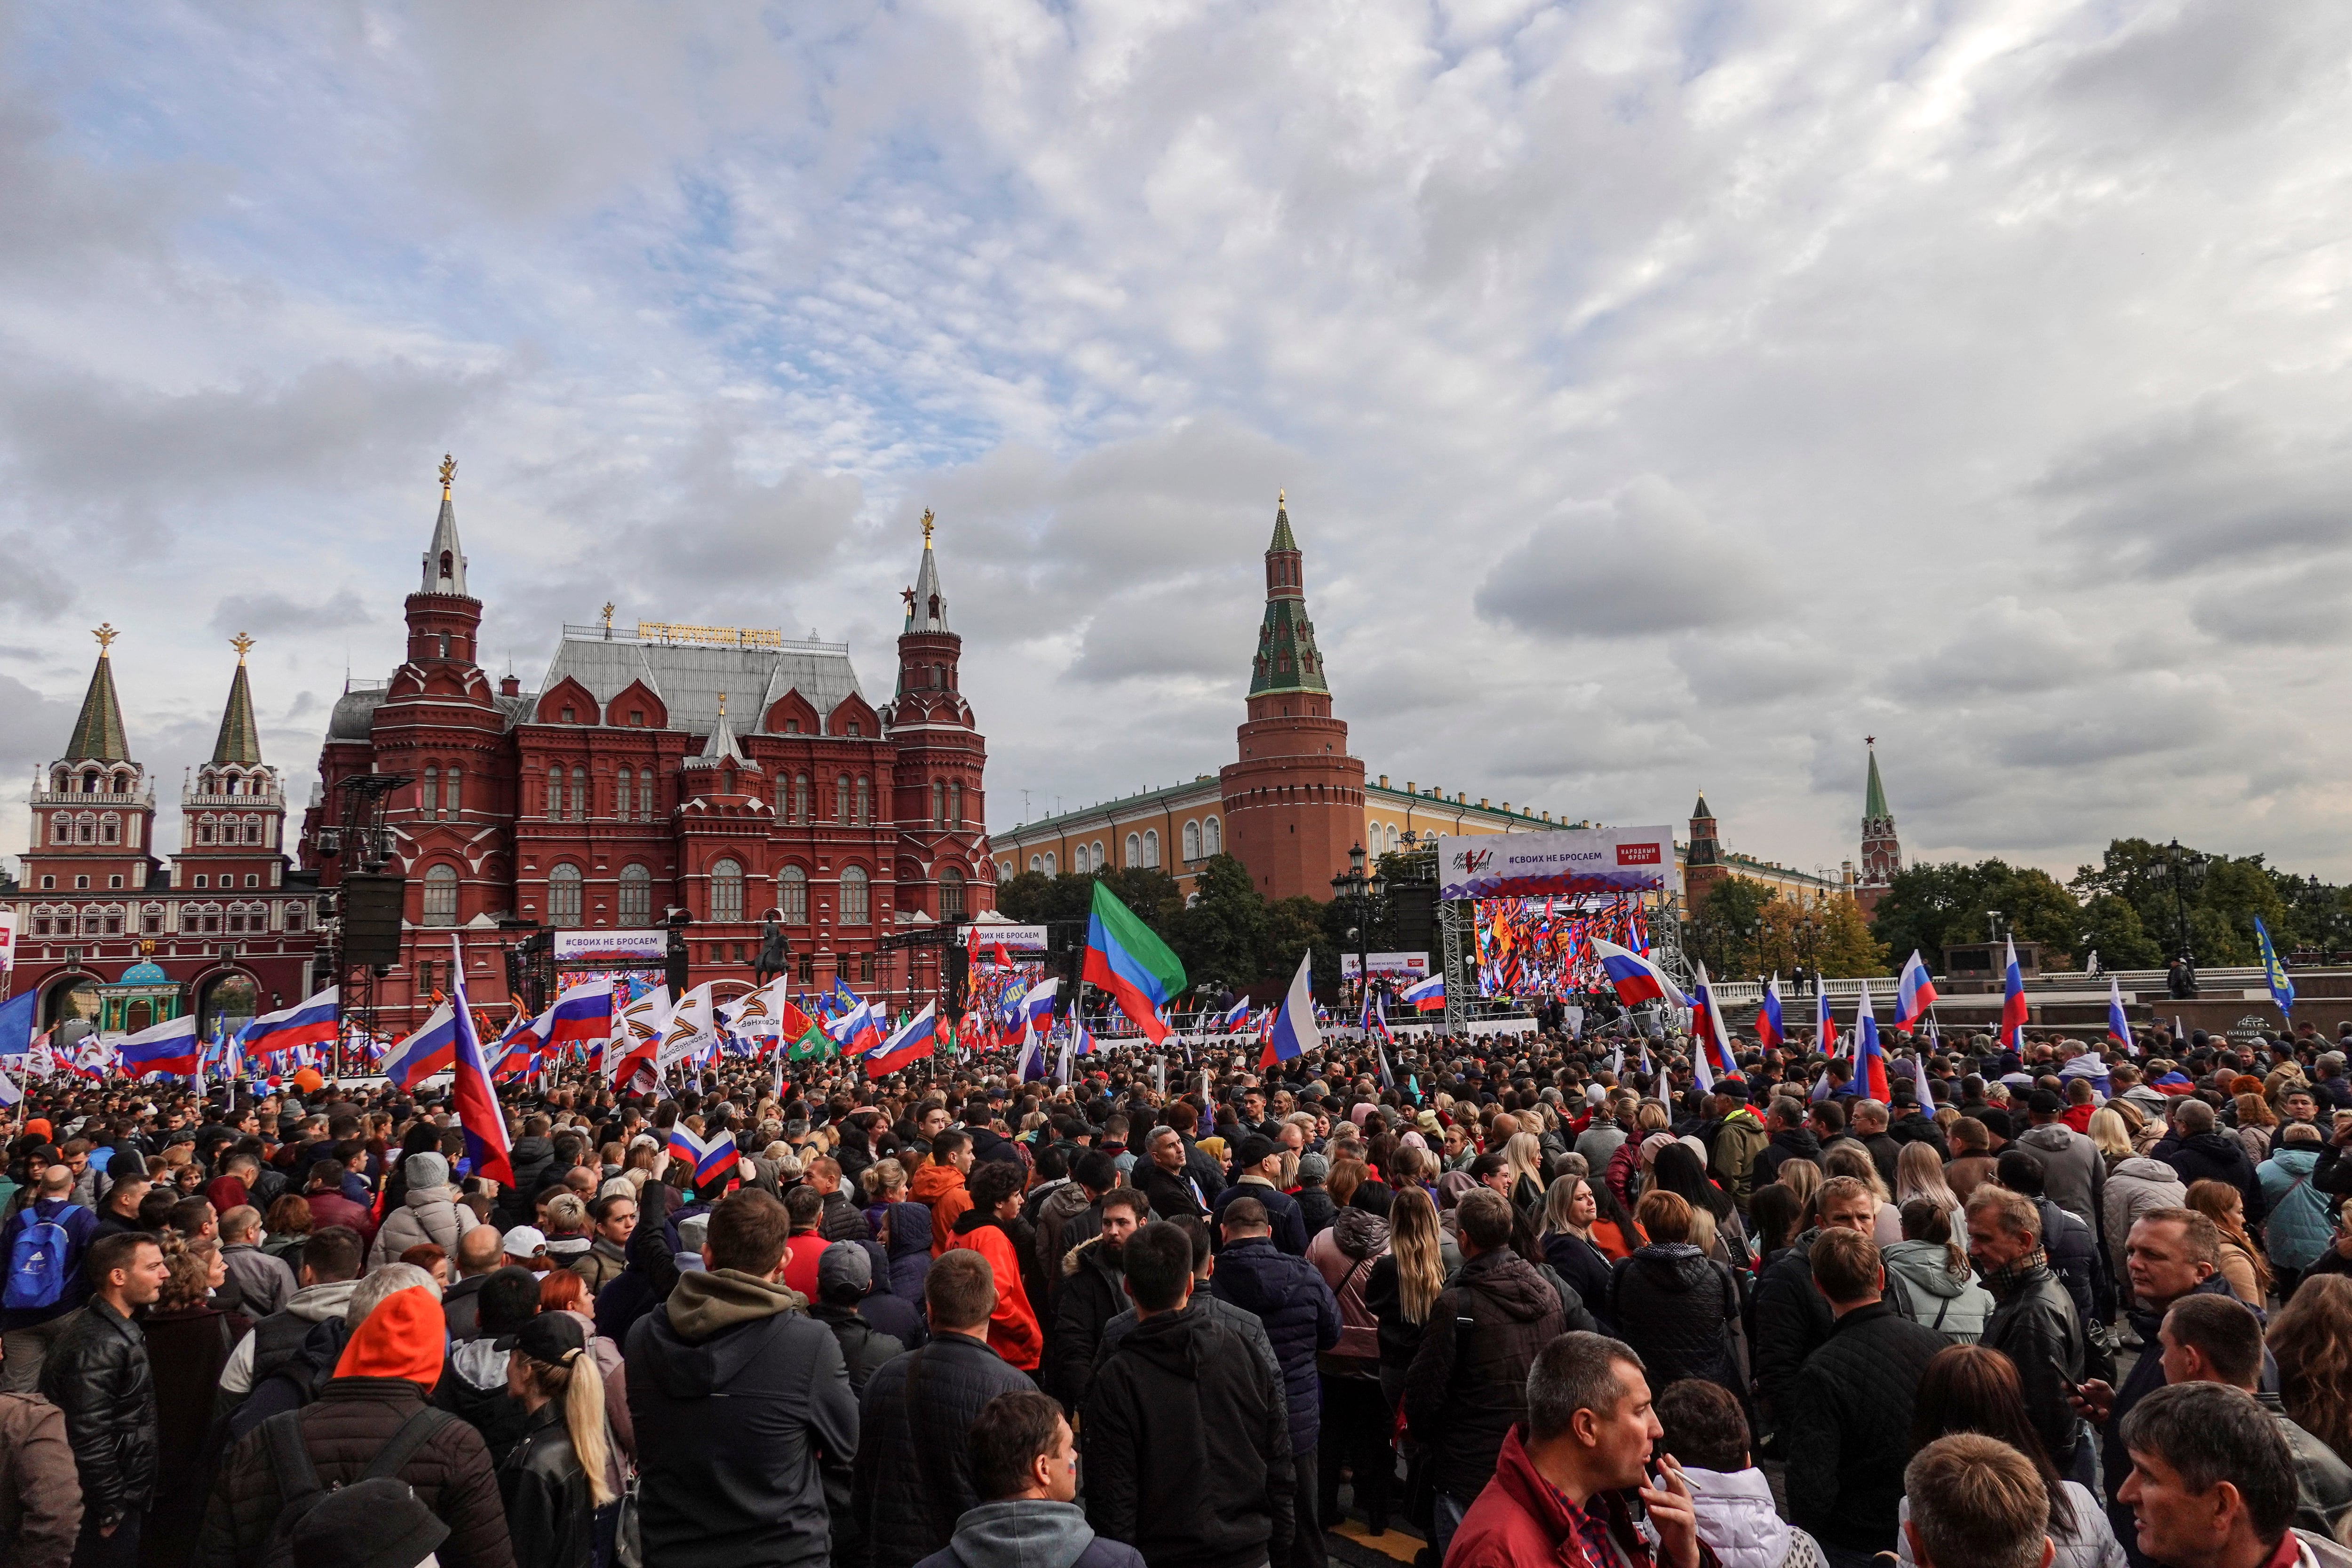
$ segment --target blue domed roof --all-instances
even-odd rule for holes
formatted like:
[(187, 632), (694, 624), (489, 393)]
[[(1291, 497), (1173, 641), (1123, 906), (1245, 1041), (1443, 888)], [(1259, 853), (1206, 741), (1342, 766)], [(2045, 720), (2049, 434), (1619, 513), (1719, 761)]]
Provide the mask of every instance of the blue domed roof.
[(152, 984), (168, 983), (168, 976), (160, 965), (151, 961), (143, 960), (126, 968), (118, 983), (125, 984)]

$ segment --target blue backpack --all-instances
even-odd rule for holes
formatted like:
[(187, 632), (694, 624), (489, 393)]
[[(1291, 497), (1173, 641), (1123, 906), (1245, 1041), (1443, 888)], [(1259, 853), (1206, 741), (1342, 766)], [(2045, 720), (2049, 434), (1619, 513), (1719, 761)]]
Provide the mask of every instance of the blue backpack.
[(72, 1240), (62, 1220), (76, 1210), (69, 1205), (52, 1218), (44, 1219), (32, 1208), (25, 1211), (10, 1251), (5, 1292), (0, 1292), (0, 1306), (10, 1310), (38, 1309), (54, 1306), (61, 1300), (72, 1273)]

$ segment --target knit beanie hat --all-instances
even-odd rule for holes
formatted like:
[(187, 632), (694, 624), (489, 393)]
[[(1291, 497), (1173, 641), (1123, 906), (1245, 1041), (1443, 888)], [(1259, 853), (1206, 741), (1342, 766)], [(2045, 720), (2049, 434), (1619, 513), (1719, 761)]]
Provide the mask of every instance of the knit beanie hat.
[(442, 1375), (447, 1326), (441, 1309), (431, 1291), (420, 1285), (387, 1295), (352, 1333), (335, 1367), (334, 1376), (395, 1377), (433, 1388)]
[(400, 1168), (405, 1173), (409, 1190), (429, 1189), (446, 1186), (449, 1179), (449, 1166), (446, 1156), (435, 1152), (420, 1152), (404, 1156)]

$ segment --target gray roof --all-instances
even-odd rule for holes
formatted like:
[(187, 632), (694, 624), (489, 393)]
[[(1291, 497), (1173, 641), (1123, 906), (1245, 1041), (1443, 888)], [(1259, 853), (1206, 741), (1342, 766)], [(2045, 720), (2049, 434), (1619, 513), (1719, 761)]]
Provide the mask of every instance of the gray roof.
[(327, 734), (329, 741), (365, 741), (371, 739), (373, 715), (386, 697), (384, 683), (375, 682), (364, 688), (349, 690), (337, 700), (331, 710)]
[[(465, 557), (458, 539), (453, 504), (446, 487), (432, 539), (422, 559), (421, 593), (467, 596)], [(449, 559), (446, 574), (439, 564), (445, 553)]]
[(950, 629), (946, 614), (946, 599), (937, 571), (934, 553), (927, 534), (917, 579), (908, 600), (903, 632), (947, 633)]
[(716, 727), (721, 693), (734, 711), (760, 724), (772, 706), (788, 691), (797, 689), (823, 719), (848, 695), (865, 698), (844, 644), (785, 641), (780, 647), (698, 645), (642, 640), (625, 631), (569, 626), (539, 689), (543, 693), (568, 677), (584, 686), (603, 707), (634, 681), (641, 680), (668, 707), (669, 729), (708, 735)]

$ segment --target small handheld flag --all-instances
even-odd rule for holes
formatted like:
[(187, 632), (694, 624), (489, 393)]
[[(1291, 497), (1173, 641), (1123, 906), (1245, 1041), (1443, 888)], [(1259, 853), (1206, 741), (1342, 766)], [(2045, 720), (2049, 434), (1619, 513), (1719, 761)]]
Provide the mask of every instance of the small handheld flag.
[(446, 1001), (432, 1012), (421, 1027), (394, 1045), (385, 1058), (383, 1068), (390, 1080), (403, 1091), (411, 1091), (429, 1078), (454, 1066), (457, 1042), (455, 1009)]
[(2134, 1042), (2121, 995), (2118, 977), (2110, 973), (2110, 995), (2108, 1002), (2107, 1034), (2126, 1054), (2135, 1054)]
[(2262, 919), (2257, 915), (2254, 919), (2261, 959), (2271, 994), (2284, 1016), (2290, 1016), (2294, 997), (2294, 988), (2284, 966), (2277, 954), (2271, 938)]
[(932, 1057), (936, 1041), (935, 1004), (927, 1003), (924, 1008), (865, 1057), (864, 1067), (868, 1078), (878, 1078), (896, 1071), (916, 1060)]
[(1707, 1079), (1700, 1087), (1712, 1090), (1712, 1072), (1727, 1077), (1738, 1077), (1738, 1068), (1720, 1007), (1715, 1002), (1705, 964), (1698, 963), (1696, 994), (1693, 1003), (1692, 1034), (1699, 1047), (1699, 1073)]
[(1445, 1002), (1445, 981), (1442, 974), (1431, 976), (1408, 987), (1400, 994), (1400, 1000), (1412, 1005), (1417, 1012), (1441, 1011)]
[(492, 1178), (510, 1188), (516, 1185), (504, 1119), (492, 1085), (485, 1056), (466, 997), (463, 976), (463, 952), (454, 935), (450, 1000), (455, 1035), (453, 1100), (475, 1174)]
[(724, 1131), (700, 1138), (682, 1122), (674, 1123), (668, 1134), (667, 1150), (673, 1158), (688, 1163), (694, 1172), (694, 1185), (700, 1186), (733, 1166), (740, 1156), (731, 1131)]

